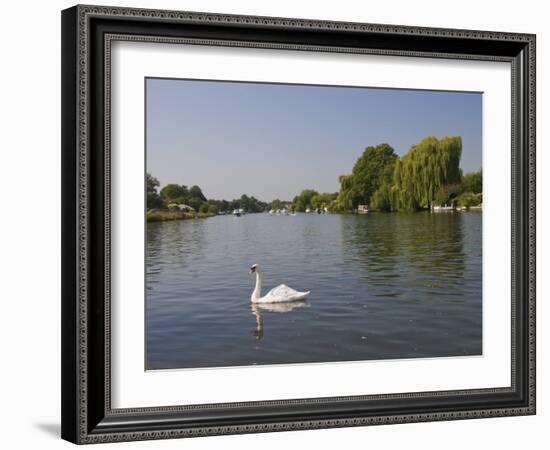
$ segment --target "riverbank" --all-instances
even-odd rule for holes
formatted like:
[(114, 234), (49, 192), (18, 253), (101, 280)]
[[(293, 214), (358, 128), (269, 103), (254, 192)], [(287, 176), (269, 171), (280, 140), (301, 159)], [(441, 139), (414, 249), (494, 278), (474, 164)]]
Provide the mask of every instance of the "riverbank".
[(159, 222), (177, 220), (182, 220), (199, 219), (211, 217), (216, 215), (212, 213), (199, 213), (178, 211), (156, 210), (148, 210), (146, 216), (147, 222)]

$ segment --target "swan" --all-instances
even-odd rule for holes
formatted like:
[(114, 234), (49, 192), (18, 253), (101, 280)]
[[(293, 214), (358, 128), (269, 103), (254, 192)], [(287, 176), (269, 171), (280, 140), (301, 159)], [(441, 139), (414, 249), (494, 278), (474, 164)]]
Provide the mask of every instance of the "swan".
[(305, 299), (310, 293), (310, 291), (302, 292), (297, 291), (283, 284), (280, 285), (270, 290), (265, 296), (261, 296), (262, 275), (258, 264), (253, 264), (250, 269), (250, 274), (256, 273), (256, 283), (254, 291), (252, 292), (251, 299), (252, 303), (273, 303), (292, 302)]

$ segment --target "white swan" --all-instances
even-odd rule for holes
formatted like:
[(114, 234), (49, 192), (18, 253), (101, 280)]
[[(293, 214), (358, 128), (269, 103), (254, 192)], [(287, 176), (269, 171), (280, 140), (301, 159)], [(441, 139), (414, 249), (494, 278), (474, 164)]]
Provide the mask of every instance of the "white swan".
[(256, 275), (256, 283), (254, 291), (252, 292), (251, 299), (252, 303), (274, 303), (291, 302), (305, 299), (310, 293), (310, 291), (302, 292), (297, 291), (283, 284), (280, 285), (270, 290), (265, 296), (261, 297), (262, 275), (258, 264), (253, 264), (250, 269), (250, 274), (255, 273)]

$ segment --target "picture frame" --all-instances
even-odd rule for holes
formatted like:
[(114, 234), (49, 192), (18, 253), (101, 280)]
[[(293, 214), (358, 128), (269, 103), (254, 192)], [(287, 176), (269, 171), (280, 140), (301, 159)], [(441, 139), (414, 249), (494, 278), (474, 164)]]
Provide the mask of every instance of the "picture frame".
[[(479, 418), (535, 414), (535, 49), (536, 37), (530, 34), (463, 30), (281, 18), (79, 5), (62, 11), (62, 403), (62, 438), (77, 444), (323, 428)], [(478, 389), (443, 390), (350, 396), (339, 396), (201, 404), (112, 408), (112, 371), (111, 338), (115, 324), (111, 322), (111, 183), (115, 174), (111, 172), (110, 72), (112, 43), (119, 40), (164, 44), (190, 43), (198, 47), (220, 46), (283, 50), (445, 59), (456, 61), (499, 61), (511, 65), (511, 231), (511, 362), (510, 385)]]

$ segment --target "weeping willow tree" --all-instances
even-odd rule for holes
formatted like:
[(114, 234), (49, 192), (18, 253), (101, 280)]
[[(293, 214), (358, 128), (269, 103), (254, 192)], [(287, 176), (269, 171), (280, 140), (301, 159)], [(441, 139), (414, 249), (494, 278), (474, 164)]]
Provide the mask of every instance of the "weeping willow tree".
[(393, 178), (393, 185), (390, 189), (393, 209), (415, 210), (429, 208), (434, 201), (436, 194), (441, 187), (461, 182), (461, 171), (459, 166), (462, 150), (462, 141), (460, 136), (445, 137), (440, 140), (432, 136), (423, 139), (417, 144), (412, 146), (408, 153), (395, 163)]
[(340, 185), (340, 189), (336, 198), (336, 209), (340, 211), (348, 211), (353, 209), (353, 199), (354, 195), (352, 190), (353, 188), (353, 175), (340, 175), (339, 178)]

